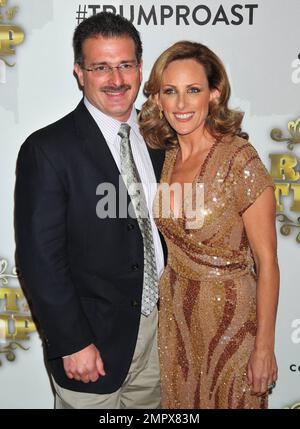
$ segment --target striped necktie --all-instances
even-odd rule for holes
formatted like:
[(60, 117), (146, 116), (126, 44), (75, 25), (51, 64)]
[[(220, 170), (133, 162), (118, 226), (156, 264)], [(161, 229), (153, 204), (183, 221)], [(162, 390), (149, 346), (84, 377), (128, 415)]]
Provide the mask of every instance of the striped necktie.
[(155, 254), (151, 223), (147, 206), (146, 199), (140, 177), (133, 156), (129, 137), (130, 133), (130, 127), (127, 123), (122, 123), (118, 134), (121, 138), (120, 154), (121, 164), (121, 174), (131, 199), (143, 239), (144, 255), (144, 276), (142, 302), (142, 314), (148, 316), (156, 306), (158, 298), (158, 278)]

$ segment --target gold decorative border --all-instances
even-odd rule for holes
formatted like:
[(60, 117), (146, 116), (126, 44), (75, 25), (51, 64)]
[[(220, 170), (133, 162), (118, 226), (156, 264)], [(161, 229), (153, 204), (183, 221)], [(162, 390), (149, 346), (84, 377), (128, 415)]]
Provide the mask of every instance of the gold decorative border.
[[(285, 236), (289, 236), (294, 228), (300, 228), (300, 217), (298, 217), (297, 221), (294, 221), (290, 219), (287, 215), (280, 213), (282, 214), (277, 214), (276, 217), (280, 223), (284, 223), (283, 224), (280, 228), (280, 230), (281, 234)], [(300, 232), (299, 232), (296, 237), (296, 241), (299, 245), (300, 243)]]
[(283, 409), (300, 409), (300, 402), (298, 402), (294, 404), (288, 407), (288, 406)]
[(15, 67), (16, 63), (10, 64), (5, 58), (0, 56), (0, 60), (2, 60), (6, 65), (7, 66), (13, 68), (11, 67)]
[[(6, 359), (10, 362), (11, 362), (15, 361), (16, 357), (16, 355), (14, 351), (18, 348), (20, 348), (25, 351), (27, 351), (30, 349), (23, 347), (20, 343), (14, 342), (12, 342), (7, 345), (8, 346), (0, 347), (0, 354), (5, 354)], [(0, 358), (0, 367), (2, 366), (2, 362)]]
[(274, 128), (271, 132), (271, 137), (274, 141), (281, 142), (288, 142), (287, 146), (289, 150), (293, 150), (295, 145), (300, 144), (300, 118), (296, 119), (298, 120), (288, 122), (288, 132), (290, 133), (290, 137), (283, 137), (283, 132), (278, 128)]
[(7, 261), (3, 259), (4, 260), (0, 260), (0, 281), (4, 286), (8, 285), (8, 279), (15, 278), (13, 279), (17, 279), (17, 272), (16, 268), (13, 269), (12, 274), (6, 274), (7, 266), (8, 268), (8, 263)]

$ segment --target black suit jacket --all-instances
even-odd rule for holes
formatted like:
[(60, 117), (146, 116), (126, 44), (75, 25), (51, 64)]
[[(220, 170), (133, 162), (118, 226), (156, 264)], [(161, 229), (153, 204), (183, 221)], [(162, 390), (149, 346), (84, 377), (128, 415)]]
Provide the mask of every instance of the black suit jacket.
[[(135, 348), (140, 320), (143, 279), (143, 240), (136, 220), (127, 218), (99, 219), (96, 214), (96, 207), (101, 197), (95, 194), (99, 183), (109, 182), (113, 184), (119, 194), (119, 172), (109, 149), (99, 128), (85, 106), (82, 100), (75, 110), (57, 122), (32, 134), (21, 147), (18, 158), (15, 197), (16, 256), (20, 279), (43, 337), (51, 371), (57, 383), (62, 387), (76, 391), (96, 393), (111, 393), (119, 388), (127, 375)], [(81, 350), (92, 342), (100, 351), (105, 366), (106, 376), (93, 383), (86, 384), (68, 379), (65, 375), (61, 357)], [(163, 151), (148, 149), (158, 182), (164, 159)], [(129, 201), (128, 193), (124, 196)], [(117, 200), (117, 214), (119, 205)]]

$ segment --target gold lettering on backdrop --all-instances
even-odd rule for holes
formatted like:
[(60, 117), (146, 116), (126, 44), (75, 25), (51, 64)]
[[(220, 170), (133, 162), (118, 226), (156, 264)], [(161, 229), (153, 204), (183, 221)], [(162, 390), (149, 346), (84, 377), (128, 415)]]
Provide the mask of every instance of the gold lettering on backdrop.
[(296, 212), (300, 212), (300, 184), (291, 184), (291, 189), (294, 193), (294, 202), (290, 209), (292, 211)]
[(300, 184), (277, 183), (275, 184), (276, 210), (278, 212), (283, 212), (284, 208), (282, 204), (282, 197), (286, 197), (290, 195), (290, 191), (293, 191), (293, 203), (290, 207), (290, 211), (296, 212), (300, 212)]
[[(298, 161), (296, 157), (289, 154), (270, 154), (269, 157), (271, 160), (271, 171), (270, 173), (275, 183), (276, 188), (275, 192), (277, 207), (277, 212), (283, 212), (284, 210), (282, 203), (282, 197), (286, 197), (290, 195), (290, 191), (293, 191), (293, 203), (290, 209), (291, 211), (300, 212), (300, 192), (299, 188), (300, 184), (290, 183), (299, 180), (300, 175), (298, 171), (295, 171), (295, 167), (298, 165)], [(277, 180), (284, 181), (284, 183), (280, 183), (276, 182)]]
[[(270, 173), (274, 181), (276, 189), (275, 190), (277, 216), (277, 220), (282, 224), (280, 229), (281, 235), (288, 236), (293, 231), (300, 229), (300, 217), (295, 220), (291, 219), (290, 215), (284, 213), (285, 209), (283, 201), (288, 198), (289, 204), (288, 211), (293, 212), (300, 213), (300, 185), (299, 181), (300, 177), (300, 161), (295, 154), (287, 153), (277, 153), (275, 154), (270, 154), (269, 157), (271, 161), (271, 168)], [(287, 142), (287, 148), (291, 151), (293, 151), (294, 147), (300, 143), (300, 117), (297, 120), (289, 121), (287, 127), (290, 136), (285, 137), (279, 128), (274, 128), (271, 132), (271, 138), (278, 143)], [(300, 244), (300, 231), (296, 237), (296, 242)]]
[(16, 312), (19, 310), (18, 301), (19, 300), (24, 300), (25, 298), (23, 293), (21, 289), (19, 288), (0, 288), (0, 300), (5, 300), (6, 302), (4, 306), (4, 311)]
[(281, 197), (288, 196), (289, 194), (289, 189), (290, 185), (286, 183), (281, 183), (283, 184), (275, 184), (276, 188), (275, 190), (276, 206), (276, 211), (279, 212), (283, 212), (284, 210), (282, 203)]
[(4, 322), (2, 329), (4, 329), (4, 332), (2, 332), (1, 337), (4, 335), (6, 339), (11, 340), (18, 340), (20, 341), (25, 340), (29, 340), (30, 338), (29, 334), (35, 332), (36, 329), (31, 317), (23, 316), (19, 316), (11, 314), (9, 315), (4, 314), (0, 316), (3, 323)]
[[(0, 9), (0, 83), (6, 83), (6, 67), (14, 67), (16, 64), (8, 60), (4, 57), (16, 55), (16, 46), (20, 45), (24, 41), (25, 35), (23, 30), (19, 26), (13, 25), (12, 22), (18, 12), (19, 8), (15, 6), (10, 8), (4, 9), (5, 10)], [(0, 8), (3, 8), (7, 6), (7, 0), (0, 0)]]
[(22, 43), (24, 39), (24, 34), (21, 28), (14, 26), (0, 25), (0, 55), (4, 55), (5, 56), (10, 55), (14, 55), (16, 50), (12, 47), (14, 47)]
[[(4, 260), (0, 260), (0, 355), (3, 354), (8, 361), (14, 361), (16, 357), (15, 349), (29, 350), (21, 344), (21, 342), (30, 340), (30, 334), (36, 331), (36, 328), (30, 314), (28, 305), (25, 298), (22, 290), (18, 287), (9, 287), (9, 281), (13, 280), (17, 280), (17, 275), (16, 270), (13, 270), (12, 274), (6, 274), (8, 262)], [(0, 366), (3, 364), (0, 358)], [(1, 282), (3, 286), (1, 288)]]
[(289, 154), (270, 154), (269, 156), (271, 160), (271, 175), (274, 180), (280, 180), (297, 181), (300, 176), (299, 172), (294, 171), (294, 167), (297, 165), (298, 161), (296, 157)]

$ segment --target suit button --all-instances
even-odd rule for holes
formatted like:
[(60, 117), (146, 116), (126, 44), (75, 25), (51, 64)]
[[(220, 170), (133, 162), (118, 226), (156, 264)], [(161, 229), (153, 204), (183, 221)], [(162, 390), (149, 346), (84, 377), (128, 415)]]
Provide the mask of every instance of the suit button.
[(132, 307), (136, 308), (140, 306), (139, 305), (138, 301), (134, 300), (132, 301), (131, 302)]
[(127, 225), (127, 230), (130, 231), (131, 231), (135, 228), (134, 224), (130, 223)]
[(140, 265), (136, 264), (132, 266), (132, 271), (136, 272), (137, 270), (138, 272), (139, 267), (139, 266)]

